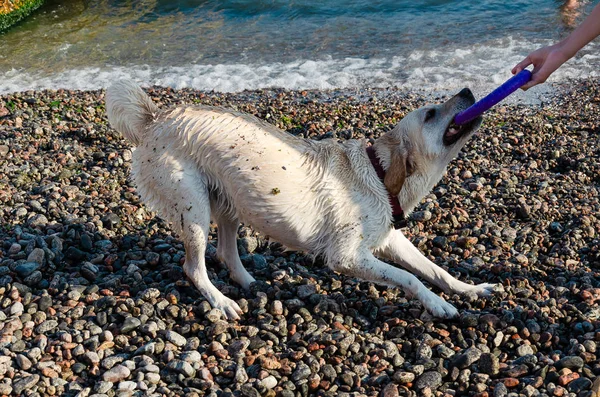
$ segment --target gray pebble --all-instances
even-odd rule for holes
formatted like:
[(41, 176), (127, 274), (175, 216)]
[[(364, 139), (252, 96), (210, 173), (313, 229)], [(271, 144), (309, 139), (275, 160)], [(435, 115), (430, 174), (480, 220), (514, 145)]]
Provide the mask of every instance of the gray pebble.
[(556, 364), (555, 364), (557, 368), (568, 368), (573, 370), (577, 370), (581, 369), (584, 365), (584, 362), (582, 358), (578, 356), (568, 356), (563, 358), (556, 362)]
[(188, 363), (184, 361), (178, 360), (170, 360), (167, 365), (167, 369), (168, 368), (182, 374), (187, 377), (194, 377), (196, 372), (192, 366)]
[(130, 369), (123, 365), (117, 365), (108, 370), (102, 375), (102, 379), (106, 382), (117, 383), (129, 377), (131, 372)]
[(29, 370), (32, 366), (32, 362), (24, 355), (19, 353), (16, 357), (16, 361), (18, 366), (23, 370), (25, 371)]
[(165, 334), (165, 336), (166, 340), (174, 344), (179, 347), (185, 346), (186, 342), (186, 338), (174, 331), (168, 330)]
[(420, 390), (427, 387), (433, 390), (437, 389), (442, 383), (442, 375), (435, 371), (427, 371), (422, 374), (417, 380), (415, 384), (416, 388)]
[(300, 380), (308, 378), (311, 374), (311, 372), (310, 367), (309, 367), (305, 364), (301, 362), (297, 364), (296, 368), (293, 372), (291, 376), (291, 379), (296, 382)]
[(480, 359), (482, 353), (478, 348), (472, 347), (473, 348), (466, 349), (463, 353), (455, 355), (452, 360), (453, 365), (461, 369), (467, 368)]
[(27, 376), (12, 383), (13, 394), (19, 396), (26, 390), (32, 389), (40, 380), (40, 376), (36, 374)]
[(301, 299), (305, 299), (314, 294), (317, 292), (316, 286), (313, 284), (306, 284), (298, 287), (297, 294), (297, 296)]
[(122, 326), (121, 327), (121, 332), (125, 334), (130, 332), (136, 329), (141, 325), (141, 321), (138, 318), (134, 317), (127, 317), (124, 321)]
[(35, 330), (38, 334), (42, 334), (53, 330), (58, 326), (58, 322), (55, 320), (47, 320), (43, 322), (38, 326), (37, 326)]

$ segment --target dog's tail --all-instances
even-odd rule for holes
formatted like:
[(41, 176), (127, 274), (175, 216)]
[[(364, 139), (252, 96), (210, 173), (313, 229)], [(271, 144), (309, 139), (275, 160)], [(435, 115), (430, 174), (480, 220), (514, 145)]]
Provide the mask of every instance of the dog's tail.
[(109, 122), (111, 126), (136, 146), (142, 141), (143, 133), (150, 122), (153, 121), (158, 111), (157, 107), (146, 93), (137, 85), (130, 81), (120, 81), (115, 83), (107, 89), (106, 98), (106, 109)]

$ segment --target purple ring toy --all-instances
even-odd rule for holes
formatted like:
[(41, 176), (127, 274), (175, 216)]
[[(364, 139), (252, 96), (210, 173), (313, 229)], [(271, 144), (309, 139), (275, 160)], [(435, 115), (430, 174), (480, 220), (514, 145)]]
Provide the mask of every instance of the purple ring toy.
[(475, 119), (511, 94), (519, 88), (531, 80), (533, 73), (525, 69), (508, 80), (489, 94), (465, 110), (455, 116), (454, 123), (458, 125), (463, 125)]

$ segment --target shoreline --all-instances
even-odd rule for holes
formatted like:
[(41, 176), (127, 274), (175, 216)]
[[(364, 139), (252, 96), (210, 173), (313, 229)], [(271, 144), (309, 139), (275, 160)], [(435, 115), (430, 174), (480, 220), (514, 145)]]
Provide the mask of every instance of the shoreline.
[[(480, 99), (491, 92), (494, 87), (483, 90), (481, 87), (467, 85), (452, 89), (433, 90), (425, 88), (419, 89), (393, 86), (385, 87), (353, 87), (318, 89), (320, 88), (292, 89), (281, 87), (271, 87), (230, 91), (205, 90), (193, 88), (174, 88), (169, 86), (151, 85), (142, 85), (142, 89), (156, 91), (167, 90), (179, 93), (190, 98), (189, 103), (193, 104), (192, 96), (214, 96), (226, 98), (230, 98), (235, 101), (256, 99), (262, 96), (277, 95), (284, 94), (295, 100), (301, 101), (307, 99), (320, 102), (338, 101), (347, 99), (361, 101), (367, 101), (375, 99), (382, 101), (389, 100), (393, 103), (406, 99), (425, 104), (438, 102), (455, 94), (463, 88), (470, 88), (476, 95), (476, 99)], [(567, 78), (563, 81), (543, 84), (525, 92), (519, 89), (496, 106), (516, 105), (533, 106), (541, 106), (545, 103), (557, 99), (577, 86), (593, 83), (596, 78)], [(46, 88), (44, 89), (31, 89), (0, 93), (0, 100), (5, 102), (12, 96), (19, 96), (52, 95), (60, 92), (78, 95), (86, 93), (96, 94), (105, 92), (106, 88), (90, 89)]]
[[(455, 322), (432, 319), (419, 304), (397, 289), (376, 286), (334, 273), (302, 253), (283, 251), (246, 226), (239, 229), (238, 242), (243, 263), (259, 282), (248, 292), (233, 284), (215, 257), (216, 235), (212, 227), (207, 253), (209, 274), (215, 284), (247, 311), (239, 322), (224, 322), (182, 275), (183, 246), (165, 222), (145, 210), (128, 178), (132, 150), (106, 123), (102, 91), (42, 91), (0, 95), (0, 296), (0, 395), (74, 395), (79, 392), (99, 396), (153, 395), (210, 396), (405, 396), (420, 395), (461, 396), (575, 395), (586, 396), (599, 389), (600, 295), (600, 85), (593, 79), (555, 85), (558, 90), (541, 105), (500, 104), (486, 114), (481, 130), (449, 165), (447, 174), (409, 218), (403, 231), (428, 257), (464, 281), (501, 283), (504, 290), (489, 298), (444, 296), (463, 313)], [(215, 104), (251, 113), (297, 135), (315, 139), (375, 138), (428, 99), (416, 93), (397, 90), (318, 91), (259, 90), (236, 93), (217, 93), (152, 87), (148, 91), (161, 107), (182, 103)]]

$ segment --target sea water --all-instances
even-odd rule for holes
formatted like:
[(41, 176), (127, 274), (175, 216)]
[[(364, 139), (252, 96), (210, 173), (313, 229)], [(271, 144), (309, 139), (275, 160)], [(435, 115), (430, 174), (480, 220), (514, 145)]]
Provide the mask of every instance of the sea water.
[[(50, 0), (29, 19), (0, 35), (0, 93), (49, 88), (88, 89), (104, 88), (118, 78), (131, 78), (145, 86), (156, 85), (228, 92), (276, 87), (290, 89), (333, 89), (398, 88), (426, 93), (455, 91), (466, 86), (478, 93), (486, 93), (510, 77), (510, 69), (532, 50), (564, 38), (591, 10), (596, 2), (544, 0), (513, 1), (493, 0), (352, 0), (290, 0), (178, 0), (121, 1), (117, 0)], [(600, 43), (593, 42), (552, 76), (550, 82), (600, 77)], [(540, 93), (551, 85), (536, 88)]]

